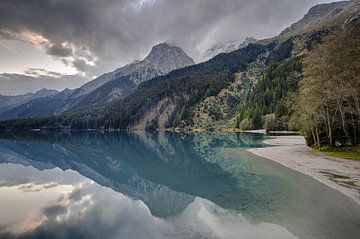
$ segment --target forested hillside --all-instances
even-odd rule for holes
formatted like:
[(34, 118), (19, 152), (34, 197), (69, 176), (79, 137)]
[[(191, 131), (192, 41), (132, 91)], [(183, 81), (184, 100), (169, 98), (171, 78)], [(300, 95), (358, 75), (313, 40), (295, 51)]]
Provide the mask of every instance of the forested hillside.
[(248, 96), (245, 102), (240, 105), (236, 123), (238, 127), (244, 130), (249, 129), (259, 129), (264, 127), (268, 130), (283, 129), (288, 129), (287, 125), (290, 114), (288, 107), (289, 101), (289, 97), (292, 93), (297, 91), (300, 78), (301, 80), (302, 64), (302, 57), (295, 57), (280, 63), (274, 62), (270, 64), (266, 71), (259, 80), (254, 88)]
[(106, 115), (105, 126), (117, 128), (129, 128), (129, 127), (150, 129), (153, 128), (163, 128), (192, 125), (192, 113), (197, 103), (209, 96), (215, 95), (222, 89), (234, 80), (234, 73), (247, 67), (251, 62), (255, 61), (260, 54), (264, 53), (268, 50), (266, 46), (256, 45), (249, 45), (248, 47), (226, 54), (221, 54), (207, 62), (175, 71), (165, 76), (156, 78), (150, 81), (144, 83), (129, 97), (105, 109), (104, 114)]
[(93, 109), (67, 113), (60, 115), (47, 118), (5, 121), (0, 124), (2, 128), (12, 128), (55, 127), (62, 127), (78, 129), (98, 128), (117, 129), (142, 128), (144, 129), (165, 128), (183, 125), (191, 125), (192, 111), (197, 103), (209, 96), (215, 95), (222, 89), (234, 80), (234, 73), (240, 70), (245, 70), (248, 65), (255, 60), (262, 54), (276, 47), (273, 43), (267, 46), (251, 44), (247, 47), (227, 54), (221, 54), (207, 62), (174, 71), (164, 76), (157, 77), (149, 81), (142, 83), (129, 97), (118, 101), (104, 108)]
[(323, 145), (357, 145), (360, 141), (360, 35), (359, 18), (355, 25), (352, 24), (330, 36), (326, 37), (321, 45), (320, 43), (305, 59), (304, 78), (300, 84), (300, 90), (293, 100), (292, 108), (294, 112), (291, 122), (292, 127), (300, 129), (306, 137), (309, 144), (319, 147)]

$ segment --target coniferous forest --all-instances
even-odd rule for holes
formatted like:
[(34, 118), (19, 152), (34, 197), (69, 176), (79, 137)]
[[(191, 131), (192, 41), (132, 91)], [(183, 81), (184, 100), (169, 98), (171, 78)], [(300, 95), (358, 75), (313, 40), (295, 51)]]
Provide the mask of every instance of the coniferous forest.
[(319, 148), (325, 145), (334, 146), (344, 145), (353, 146), (359, 144), (360, 134), (360, 63), (359, 59), (360, 51), (360, 31), (358, 27), (351, 26), (321, 39), (321, 44), (316, 44), (312, 50), (301, 56), (292, 58), (279, 63), (271, 63), (245, 101), (239, 108), (239, 113), (237, 117), (237, 127), (244, 130), (248, 129), (285, 130), (300, 130), (306, 137), (308, 144)]

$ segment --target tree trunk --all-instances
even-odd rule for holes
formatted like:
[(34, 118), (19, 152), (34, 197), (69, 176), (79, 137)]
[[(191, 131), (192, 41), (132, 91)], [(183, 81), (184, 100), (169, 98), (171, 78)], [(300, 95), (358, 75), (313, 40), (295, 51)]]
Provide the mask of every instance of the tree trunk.
[(357, 130), (354, 117), (352, 112), (351, 115), (351, 122), (353, 130), (353, 140), (355, 146), (357, 143)]
[(314, 131), (313, 127), (311, 127), (311, 131), (314, 142), (315, 147), (317, 147), (317, 142)]
[(329, 109), (327, 106), (326, 111), (326, 118), (328, 129), (328, 133), (329, 143), (332, 147), (333, 145), (333, 140), (332, 129), (332, 125), (329, 114)]
[(342, 126), (344, 133), (346, 137), (349, 141), (351, 146), (353, 146), (352, 140), (350, 136), (346, 122), (345, 115), (345, 113), (342, 108), (341, 103), (340, 105), (338, 101), (339, 107), (339, 111), (341, 116)]
[(318, 149), (322, 148), (321, 147), (320, 142), (320, 137), (318, 128), (317, 125), (315, 129), (316, 135), (316, 144)]
[(358, 96), (358, 95), (355, 94), (357, 93), (353, 94), (353, 98), (357, 112), (357, 115), (360, 120), (360, 100)]

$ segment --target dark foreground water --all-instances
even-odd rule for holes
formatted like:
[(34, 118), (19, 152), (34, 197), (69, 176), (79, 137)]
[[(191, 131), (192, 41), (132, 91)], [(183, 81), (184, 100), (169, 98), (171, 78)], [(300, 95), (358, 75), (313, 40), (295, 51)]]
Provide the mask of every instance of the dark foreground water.
[(246, 134), (220, 134), (202, 133), (185, 135), (168, 133), (164, 134), (128, 133), (105, 134), (90, 132), (86, 133), (59, 134), (53, 133), (44, 134), (38, 133), (18, 135), (0, 134), (0, 238), (122, 238), (126, 239), (145, 238), (202, 238), (281, 239), (294, 238), (333, 239), (360, 238), (360, 208), (345, 196), (305, 176), (270, 161), (259, 158), (246, 152), (247, 148), (261, 146), (262, 136)]

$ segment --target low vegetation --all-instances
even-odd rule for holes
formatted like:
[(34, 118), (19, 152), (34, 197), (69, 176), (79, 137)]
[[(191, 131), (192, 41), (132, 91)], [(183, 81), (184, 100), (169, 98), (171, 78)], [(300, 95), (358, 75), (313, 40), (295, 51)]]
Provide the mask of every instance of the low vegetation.
[(328, 156), (353, 160), (360, 160), (360, 146), (354, 147), (336, 147), (324, 146), (319, 149), (321, 150), (317, 150), (315, 151), (320, 152)]

